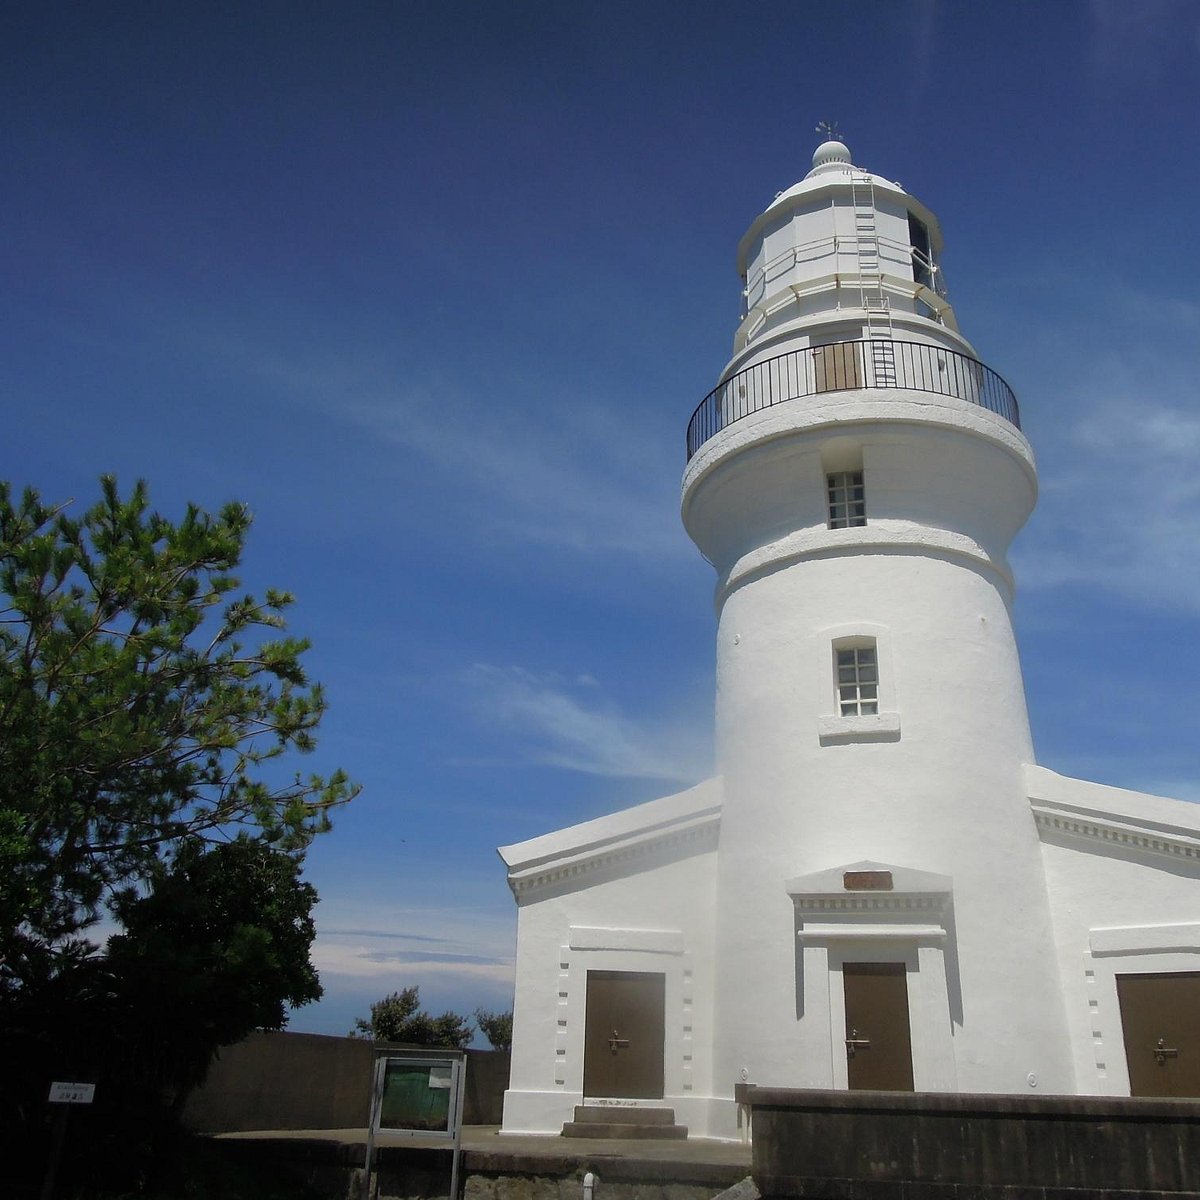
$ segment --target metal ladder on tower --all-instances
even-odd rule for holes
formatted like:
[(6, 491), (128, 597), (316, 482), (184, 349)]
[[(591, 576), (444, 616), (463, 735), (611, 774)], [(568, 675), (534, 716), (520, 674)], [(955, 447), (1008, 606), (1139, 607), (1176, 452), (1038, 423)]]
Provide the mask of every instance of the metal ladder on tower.
[(873, 176), (866, 172), (854, 170), (851, 174), (855, 239), (857, 248), (861, 299), (866, 316), (866, 353), (869, 363), (868, 386), (895, 387), (897, 382), (892, 320), (889, 300), (883, 291)]

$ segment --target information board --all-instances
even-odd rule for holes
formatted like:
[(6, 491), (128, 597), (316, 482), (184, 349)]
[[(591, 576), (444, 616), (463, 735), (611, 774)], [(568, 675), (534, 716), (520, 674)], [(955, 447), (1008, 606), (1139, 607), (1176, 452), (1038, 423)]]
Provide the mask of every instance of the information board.
[(465, 1090), (466, 1055), (464, 1051), (445, 1049), (381, 1050), (377, 1054), (374, 1068), (364, 1181), (364, 1196), (369, 1196), (378, 1134), (453, 1142), (450, 1196), (456, 1196)]
[(451, 1101), (453, 1093), (454, 1065), (448, 1062), (419, 1063), (389, 1057), (384, 1062), (379, 1127), (383, 1129), (411, 1131), (415, 1133), (448, 1135), (451, 1131)]

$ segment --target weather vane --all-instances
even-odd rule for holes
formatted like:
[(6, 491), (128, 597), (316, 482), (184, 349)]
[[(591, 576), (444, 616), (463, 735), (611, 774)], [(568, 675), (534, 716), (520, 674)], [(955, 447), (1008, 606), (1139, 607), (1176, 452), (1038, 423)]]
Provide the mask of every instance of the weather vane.
[(816, 131), (825, 135), (827, 141), (833, 141), (840, 140), (840, 133), (837, 122), (821, 121), (816, 127)]

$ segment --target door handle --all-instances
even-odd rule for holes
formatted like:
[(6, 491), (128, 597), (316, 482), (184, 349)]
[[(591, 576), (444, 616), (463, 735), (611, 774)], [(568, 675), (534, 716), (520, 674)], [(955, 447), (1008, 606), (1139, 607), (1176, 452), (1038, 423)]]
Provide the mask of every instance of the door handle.
[(871, 1044), (870, 1039), (864, 1036), (860, 1036), (859, 1031), (853, 1027), (845, 1040), (848, 1058), (854, 1058), (859, 1050), (866, 1050), (870, 1048)]
[(1159, 1065), (1164, 1065), (1167, 1058), (1176, 1058), (1180, 1055), (1178, 1049), (1166, 1046), (1165, 1039), (1160, 1037), (1153, 1051), (1154, 1057)]
[(615, 1054), (618, 1049), (629, 1047), (630, 1043), (628, 1039), (622, 1038), (618, 1035), (618, 1031), (614, 1028), (612, 1032), (612, 1036), (608, 1039), (608, 1043), (610, 1051)]

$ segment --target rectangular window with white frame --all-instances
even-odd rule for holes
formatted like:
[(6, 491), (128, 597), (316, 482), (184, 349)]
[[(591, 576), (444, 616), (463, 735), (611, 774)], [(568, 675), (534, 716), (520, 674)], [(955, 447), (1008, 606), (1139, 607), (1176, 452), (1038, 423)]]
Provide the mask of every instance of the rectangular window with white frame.
[(835, 647), (835, 656), (837, 711), (841, 717), (876, 715), (879, 711), (879, 681), (876, 645), (873, 639), (857, 645)]
[(827, 475), (827, 503), (828, 525), (830, 529), (866, 526), (864, 474), (862, 470), (833, 472)]
[(827, 628), (829, 638), (822, 693), (833, 698), (832, 713), (827, 708), (817, 717), (817, 734), (822, 745), (856, 742), (878, 742), (899, 740), (901, 727), (889, 632), (886, 626), (874, 623), (857, 622)]

